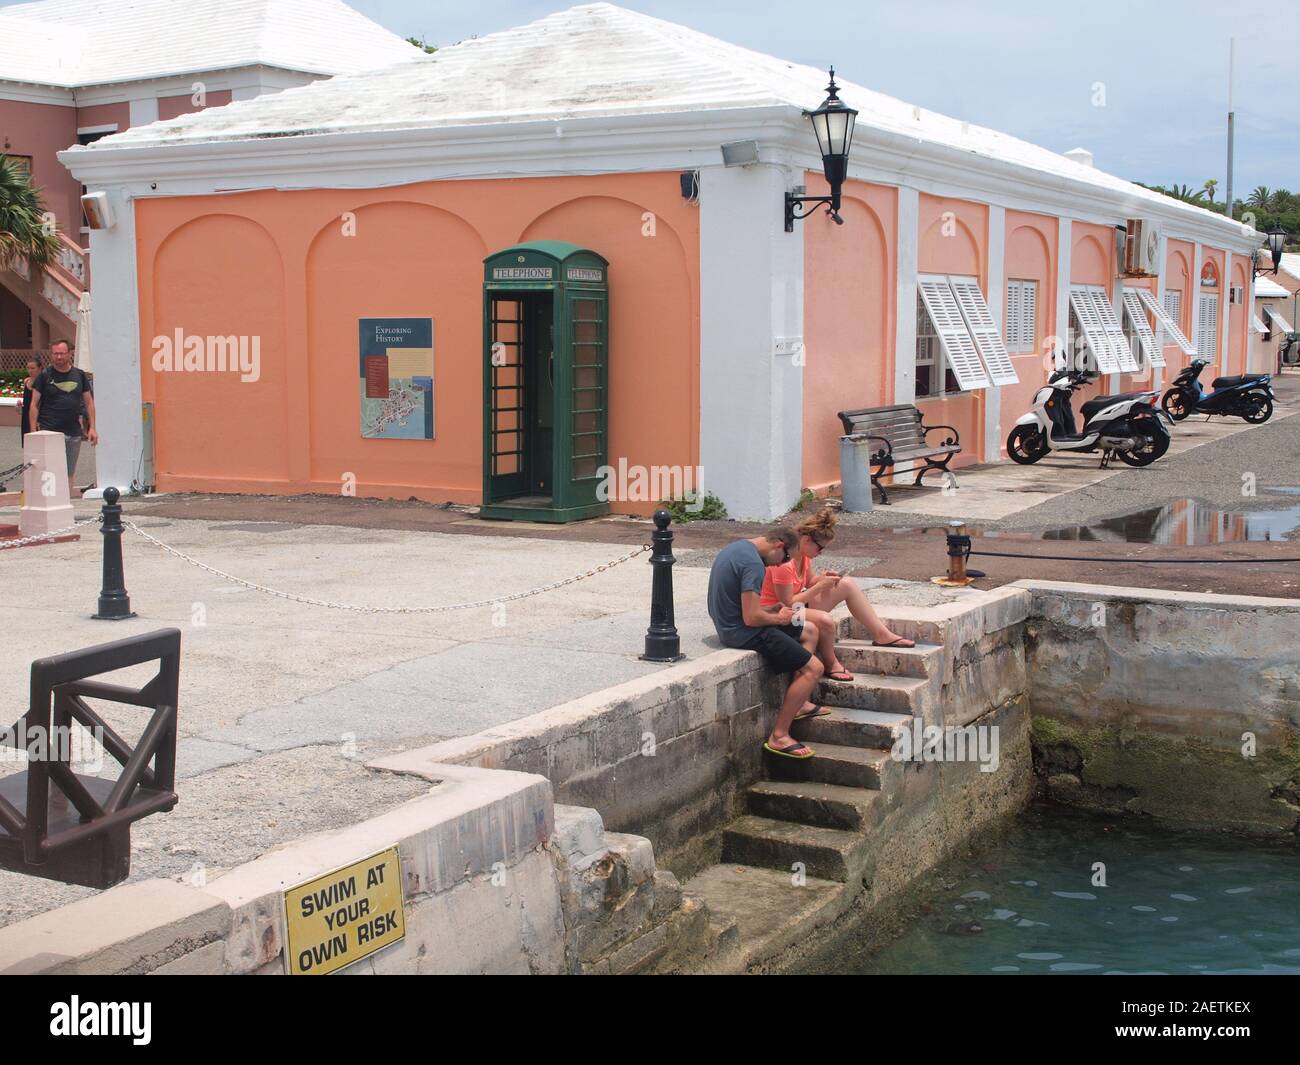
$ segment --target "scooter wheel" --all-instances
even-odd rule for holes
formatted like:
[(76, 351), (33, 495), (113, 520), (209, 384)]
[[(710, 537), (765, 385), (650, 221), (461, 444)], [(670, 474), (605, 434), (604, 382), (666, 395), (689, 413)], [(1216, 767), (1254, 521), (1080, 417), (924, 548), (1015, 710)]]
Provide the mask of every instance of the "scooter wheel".
[(1248, 407), (1247, 412), (1242, 415), (1245, 421), (1252, 424), (1261, 424), (1269, 420), (1273, 412), (1273, 404), (1271, 398), (1262, 394), (1254, 394), (1247, 397)]
[(1165, 393), (1161, 402), (1162, 410), (1176, 421), (1185, 420), (1192, 412), (1190, 407), (1185, 400), (1180, 389), (1172, 388)]
[(1035, 463), (1048, 453), (1049, 449), (1045, 436), (1038, 426), (1021, 425), (1014, 428), (1007, 439), (1007, 452), (1014, 462), (1022, 465)]
[(1145, 426), (1134, 427), (1134, 435), (1140, 437), (1142, 441), (1137, 448), (1117, 452), (1120, 459), (1130, 466), (1143, 467), (1155, 462), (1166, 453), (1170, 444), (1170, 436), (1160, 428)]

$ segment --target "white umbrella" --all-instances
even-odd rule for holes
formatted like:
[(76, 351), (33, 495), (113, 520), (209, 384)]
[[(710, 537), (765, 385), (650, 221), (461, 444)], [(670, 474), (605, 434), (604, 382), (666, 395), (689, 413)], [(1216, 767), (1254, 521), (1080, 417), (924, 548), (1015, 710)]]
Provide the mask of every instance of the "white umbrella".
[(75, 342), (76, 354), (76, 364), (79, 368), (88, 373), (93, 373), (93, 368), (91, 346), (91, 296), (89, 291), (83, 291), (78, 306), (78, 318)]

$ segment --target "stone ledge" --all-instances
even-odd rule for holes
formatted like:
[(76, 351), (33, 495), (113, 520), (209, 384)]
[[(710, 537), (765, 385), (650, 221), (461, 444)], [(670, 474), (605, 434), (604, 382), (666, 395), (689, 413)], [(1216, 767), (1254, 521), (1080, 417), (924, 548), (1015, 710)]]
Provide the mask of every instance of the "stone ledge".
[(110, 974), (148, 971), (165, 966), (225, 937), (230, 927), (231, 907), (215, 894), (170, 880), (157, 879), (125, 884), (0, 930), (0, 975), (66, 974)]

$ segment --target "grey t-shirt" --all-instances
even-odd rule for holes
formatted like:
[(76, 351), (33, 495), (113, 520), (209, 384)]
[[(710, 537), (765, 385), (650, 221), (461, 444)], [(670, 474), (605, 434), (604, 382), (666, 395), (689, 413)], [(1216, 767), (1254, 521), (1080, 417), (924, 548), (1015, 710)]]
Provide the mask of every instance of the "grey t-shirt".
[(749, 540), (741, 540), (727, 546), (718, 553), (711, 567), (708, 589), (708, 611), (721, 642), (727, 647), (739, 647), (757, 635), (761, 630), (744, 624), (741, 603), (742, 592), (761, 593), (765, 572), (765, 565), (756, 547)]

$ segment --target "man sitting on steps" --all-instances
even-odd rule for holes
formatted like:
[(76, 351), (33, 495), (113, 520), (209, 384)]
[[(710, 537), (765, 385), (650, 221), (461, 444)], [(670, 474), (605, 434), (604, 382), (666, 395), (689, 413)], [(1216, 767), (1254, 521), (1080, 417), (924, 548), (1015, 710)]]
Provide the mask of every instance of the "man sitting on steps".
[(781, 605), (765, 608), (759, 604), (766, 567), (784, 564), (799, 540), (793, 530), (775, 526), (764, 536), (738, 541), (721, 550), (711, 568), (708, 590), (708, 611), (721, 642), (728, 647), (757, 651), (774, 671), (793, 674), (778, 716), (764, 748), (773, 754), (800, 759), (813, 757), (815, 751), (791, 737), (788, 730), (795, 719), (820, 715), (828, 711), (808, 701), (825, 668), (815, 652), (820, 642), (834, 642), (836, 628), (828, 615), (821, 611), (798, 610)]

